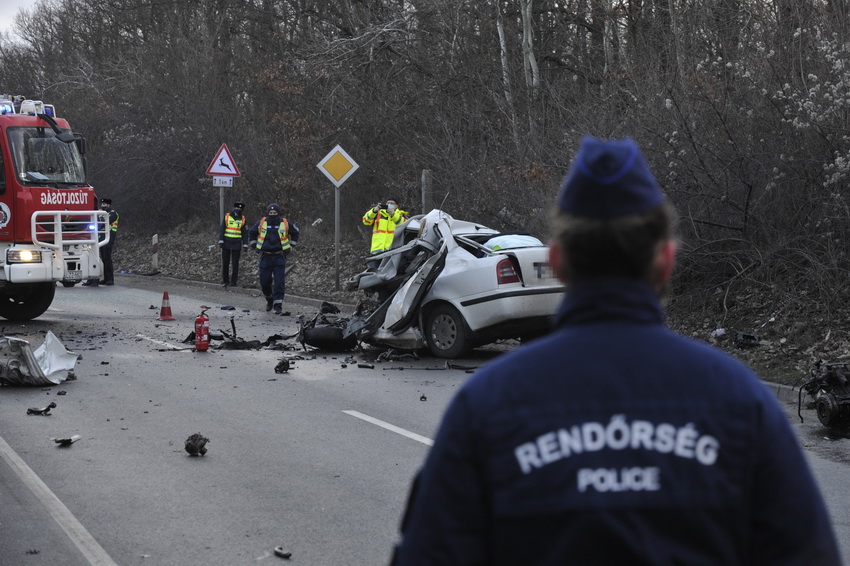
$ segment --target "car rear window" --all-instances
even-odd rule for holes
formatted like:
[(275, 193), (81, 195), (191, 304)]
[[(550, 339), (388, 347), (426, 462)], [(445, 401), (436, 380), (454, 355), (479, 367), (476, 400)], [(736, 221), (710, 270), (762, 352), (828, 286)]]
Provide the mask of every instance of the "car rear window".
[(544, 245), (538, 238), (528, 235), (513, 234), (509, 235), (502, 235), (491, 238), (483, 244), (492, 251), (498, 251), (507, 249), (544, 246)]

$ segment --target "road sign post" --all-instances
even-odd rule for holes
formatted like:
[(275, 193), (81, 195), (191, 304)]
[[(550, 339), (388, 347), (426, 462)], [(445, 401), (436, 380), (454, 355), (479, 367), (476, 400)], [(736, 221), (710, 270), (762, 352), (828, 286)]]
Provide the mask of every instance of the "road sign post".
[(335, 287), (338, 291), (340, 287), (339, 281), (340, 277), (339, 259), (340, 241), (340, 198), (339, 187), (360, 167), (345, 151), (340, 145), (336, 145), (317, 165), (320, 170), (335, 186), (335, 280)]

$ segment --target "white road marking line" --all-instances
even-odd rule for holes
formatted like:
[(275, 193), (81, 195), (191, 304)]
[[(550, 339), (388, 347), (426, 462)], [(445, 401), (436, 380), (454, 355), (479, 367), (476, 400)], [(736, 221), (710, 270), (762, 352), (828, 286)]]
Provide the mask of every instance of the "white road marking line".
[(92, 566), (118, 566), (84, 527), (58, 498), (0, 436), (0, 456), (10, 467), (35, 496), (44, 506), (77, 547)]
[(182, 351), (192, 351), (192, 347), (181, 347), (159, 340), (153, 338), (142, 334), (138, 334), (134, 337), (141, 339), (149, 341), (157, 345), (161, 346), (175, 350)]
[(417, 434), (359, 412), (351, 410), (345, 410), (344, 413), (381, 427), (429, 446), (433, 446), (433, 440)]

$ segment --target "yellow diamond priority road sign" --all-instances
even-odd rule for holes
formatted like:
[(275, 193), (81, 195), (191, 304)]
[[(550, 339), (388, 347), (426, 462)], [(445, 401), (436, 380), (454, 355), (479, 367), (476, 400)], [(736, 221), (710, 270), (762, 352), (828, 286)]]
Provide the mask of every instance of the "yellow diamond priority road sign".
[(317, 165), (324, 175), (337, 187), (343, 184), (360, 166), (338, 145), (325, 156)]

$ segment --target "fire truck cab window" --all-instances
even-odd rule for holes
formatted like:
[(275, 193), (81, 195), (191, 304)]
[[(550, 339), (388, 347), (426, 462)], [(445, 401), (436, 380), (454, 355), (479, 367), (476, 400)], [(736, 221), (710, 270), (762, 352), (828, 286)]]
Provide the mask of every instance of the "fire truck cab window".
[(5, 193), (6, 189), (6, 181), (4, 161), (2, 154), (0, 154), (0, 194)]
[(13, 156), (16, 176), (23, 182), (74, 184), (85, 184), (85, 178), (81, 156), (75, 143), (65, 143), (56, 138), (55, 134), (50, 129), (18, 127), (9, 129), (10, 148)]

